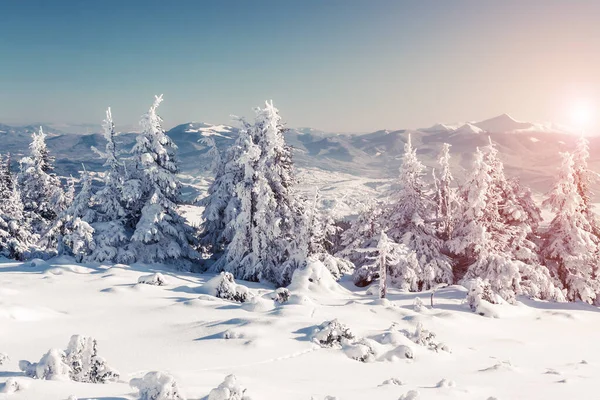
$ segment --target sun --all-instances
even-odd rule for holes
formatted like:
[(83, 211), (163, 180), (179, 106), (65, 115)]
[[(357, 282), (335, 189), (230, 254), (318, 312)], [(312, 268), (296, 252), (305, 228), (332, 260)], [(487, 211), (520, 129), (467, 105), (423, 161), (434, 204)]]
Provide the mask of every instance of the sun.
[(590, 126), (594, 117), (594, 110), (592, 106), (589, 102), (580, 101), (572, 106), (571, 113), (571, 118), (573, 122), (578, 128), (582, 129)]

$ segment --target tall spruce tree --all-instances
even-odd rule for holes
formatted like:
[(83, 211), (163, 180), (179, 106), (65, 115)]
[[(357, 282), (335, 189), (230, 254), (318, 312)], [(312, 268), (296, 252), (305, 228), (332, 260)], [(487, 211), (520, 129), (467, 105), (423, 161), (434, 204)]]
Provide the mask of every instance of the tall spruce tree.
[(425, 167), (418, 159), (409, 134), (404, 150), (398, 183), (400, 188), (394, 196), (395, 200), (383, 216), (389, 225), (388, 234), (395, 242), (405, 244), (410, 250), (414, 251), (421, 268), (422, 274), (419, 278), (419, 289), (428, 289), (439, 283), (453, 283), (453, 274), (450, 258), (443, 253), (443, 242), (437, 235), (435, 223), (435, 213), (436, 205), (432, 199), (430, 190), (423, 178)]
[(131, 151), (134, 164), (130, 183), (127, 187), (128, 210), (130, 214), (129, 221), (134, 230), (128, 248), (134, 254), (137, 260), (145, 262), (161, 262), (177, 264), (182, 267), (191, 268), (193, 261), (198, 259), (198, 255), (193, 247), (195, 242), (194, 233), (192, 229), (182, 216), (177, 213), (177, 206), (181, 204), (180, 193), (181, 185), (177, 176), (176, 146), (162, 128), (162, 120), (156, 112), (162, 100), (162, 95), (155, 97), (154, 103), (140, 121), (142, 132), (137, 138), (136, 144)]
[(44, 234), (52, 225), (58, 215), (68, 207), (70, 199), (63, 189), (59, 179), (54, 173), (54, 158), (50, 155), (45, 142), (46, 136), (41, 126), (39, 131), (33, 133), (30, 147), (30, 157), (26, 157), (21, 160), (21, 171), (18, 178), (26, 217), (30, 222), (35, 234)]
[(542, 251), (543, 256), (547, 259), (554, 273), (558, 276), (566, 290), (566, 296), (569, 301), (580, 300), (590, 303), (597, 301), (600, 290), (600, 282), (598, 278), (598, 238), (593, 231), (593, 226), (588, 217), (588, 209), (582, 196), (572, 154), (563, 153), (561, 166), (558, 179), (548, 197), (544, 202), (544, 206), (549, 206), (555, 215), (547, 230)]

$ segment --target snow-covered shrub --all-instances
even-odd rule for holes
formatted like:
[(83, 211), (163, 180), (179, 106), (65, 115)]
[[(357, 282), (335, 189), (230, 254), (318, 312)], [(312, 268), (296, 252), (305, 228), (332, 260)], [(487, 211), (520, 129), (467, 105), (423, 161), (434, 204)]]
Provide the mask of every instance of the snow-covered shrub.
[(208, 400), (252, 400), (248, 395), (245, 395), (246, 389), (241, 386), (237, 381), (236, 375), (228, 375), (222, 383), (216, 388), (211, 390), (208, 396)]
[(70, 378), (71, 370), (70, 366), (65, 361), (65, 354), (62, 350), (56, 349), (51, 349), (42, 357), (38, 363), (30, 363), (29, 361), (23, 360), (19, 361), (19, 367), (25, 374), (25, 375), (35, 379), (56, 380), (67, 380)]
[(422, 312), (425, 308), (425, 307), (420, 297), (416, 297), (413, 303), (413, 310), (416, 312)]
[(456, 383), (453, 381), (445, 378), (441, 380), (436, 384), (437, 389), (438, 388), (451, 388), (456, 386)]
[(344, 352), (348, 357), (361, 362), (370, 362), (375, 361), (376, 357), (376, 353), (374, 344), (370, 339), (362, 338), (354, 343), (344, 345)]
[(49, 350), (38, 363), (31, 363), (25, 360), (19, 361), (19, 367), (27, 376), (38, 379), (70, 379), (74, 381), (88, 383), (105, 383), (116, 380), (120, 377), (117, 372), (107, 365), (106, 361), (97, 355), (97, 345), (96, 340), (90, 337), (78, 335), (72, 335), (66, 351), (55, 349)]
[(416, 327), (415, 331), (413, 332), (404, 331), (405, 335), (412, 341), (417, 344), (428, 348), (431, 350), (438, 352), (439, 351), (443, 351), (450, 352), (450, 349), (443, 343), (439, 342), (435, 340), (436, 335), (435, 333), (423, 328), (422, 322), (419, 322)]
[(142, 378), (135, 378), (130, 381), (130, 386), (139, 390), (140, 400), (185, 400), (185, 397), (181, 393), (176, 381), (175, 381), (174, 377), (167, 373), (156, 371), (150, 371)]
[(325, 266), (328, 269), (335, 280), (339, 280), (342, 276), (349, 273), (353, 271), (355, 265), (350, 261), (346, 259), (334, 256), (324, 252), (316, 255), (316, 256)]
[(313, 342), (317, 343), (322, 347), (329, 348), (334, 347), (341, 348), (344, 340), (353, 340), (356, 336), (351, 332), (349, 327), (341, 323), (336, 319), (324, 322), (316, 329), (311, 338)]
[(103, 358), (97, 355), (97, 341), (93, 338), (80, 335), (72, 335), (65, 354), (65, 362), (71, 367), (71, 379), (78, 382), (93, 383), (105, 383), (118, 380), (120, 374), (110, 367)]
[(2, 365), (9, 360), (8, 354), (7, 356), (5, 353), (0, 353), (0, 366)]
[(140, 276), (138, 279), (138, 283), (159, 286), (163, 286), (167, 284), (165, 277), (160, 273), (155, 273), (153, 274)]
[(286, 288), (279, 288), (275, 290), (271, 296), (272, 299), (276, 302), (280, 304), (282, 304), (288, 302), (290, 298), (290, 291)]
[(483, 300), (491, 304), (498, 304), (499, 302), (497, 295), (493, 291), (489, 282), (489, 281), (476, 278), (471, 281), (469, 287), (469, 291), (466, 300), (468, 304), (472, 311), (477, 312), (482, 300)]
[(237, 284), (236, 283), (232, 274), (228, 272), (221, 272), (219, 275), (206, 282), (202, 290), (211, 295), (220, 298), (241, 303), (248, 301), (252, 297), (249, 289), (245, 286)]
[(0, 390), (0, 393), (7, 394), (12, 394), (18, 391), (23, 390), (23, 386), (22, 385), (19, 381), (12, 377), (11, 377), (6, 380), (6, 381)]

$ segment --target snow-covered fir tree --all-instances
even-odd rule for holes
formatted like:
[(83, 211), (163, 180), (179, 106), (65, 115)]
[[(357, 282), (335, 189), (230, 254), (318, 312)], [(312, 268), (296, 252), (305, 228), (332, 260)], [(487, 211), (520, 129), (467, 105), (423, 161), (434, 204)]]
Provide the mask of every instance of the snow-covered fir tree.
[(453, 274), (450, 258), (443, 253), (443, 242), (437, 235), (435, 223), (435, 211), (436, 205), (432, 199), (430, 191), (423, 177), (425, 167), (418, 159), (409, 134), (404, 150), (398, 183), (400, 188), (394, 195), (394, 201), (382, 216), (389, 225), (388, 234), (395, 242), (404, 244), (416, 253), (417, 259), (421, 267), (422, 274), (419, 278), (419, 288), (424, 290), (432, 287), (439, 283), (453, 283)]
[(181, 204), (180, 193), (181, 185), (177, 176), (178, 170), (176, 159), (176, 146), (166, 134), (162, 126), (162, 120), (157, 113), (157, 109), (162, 101), (162, 96), (156, 96), (155, 100), (147, 113), (143, 115), (140, 123), (142, 130), (132, 150), (133, 166), (129, 173), (131, 177), (124, 189), (128, 205), (129, 223), (134, 229), (127, 249), (136, 255), (134, 259), (145, 262), (164, 262), (178, 264), (182, 267), (191, 268), (191, 261), (198, 259), (198, 254), (193, 247), (195, 242), (194, 232), (182, 216), (177, 213), (177, 206)]
[(456, 217), (456, 212), (459, 202), (456, 190), (452, 185), (454, 180), (450, 167), (450, 144), (444, 143), (440, 154), (438, 158), (439, 169), (436, 176), (434, 169), (435, 196), (436, 210), (436, 217), (438, 225), (438, 230), (442, 240), (450, 240)]
[(600, 224), (593, 209), (592, 199), (594, 194), (592, 190), (592, 185), (598, 182), (600, 179), (599, 175), (589, 169), (588, 162), (590, 154), (589, 149), (589, 141), (585, 136), (581, 135), (578, 139), (576, 144), (576, 148), (573, 154), (573, 176), (578, 193), (582, 199), (585, 213), (589, 222), (592, 226), (594, 234), (600, 238)]
[(462, 281), (479, 278), (489, 281), (493, 291), (509, 302), (515, 302), (516, 295), (525, 294), (541, 298), (558, 300), (562, 297), (555, 287), (547, 269), (539, 263), (536, 254), (537, 248), (532, 240), (540, 220), (539, 211), (533, 202), (529, 192), (521, 188), (516, 181), (509, 182), (504, 175), (503, 164), (498, 158), (495, 146), (491, 143), (482, 150), (478, 148), (475, 154), (471, 175), (462, 188), (463, 206), (461, 212), (462, 217), (456, 225), (452, 239), (448, 243), (450, 250), (461, 258), (460, 263), (467, 268)]
[(241, 137), (221, 155), (213, 141), (204, 142), (210, 147), (209, 154), (212, 158), (212, 166), (214, 178), (208, 190), (208, 195), (198, 201), (199, 205), (204, 206), (199, 241), (203, 252), (211, 254), (214, 259), (218, 259), (223, 253), (226, 247), (232, 240), (234, 233), (234, 223), (240, 204), (236, 192), (236, 186), (242, 179), (244, 171), (238, 161), (244, 148), (243, 137), (250, 129), (250, 125), (242, 119), (238, 119), (242, 126), (240, 133)]
[(367, 205), (364, 211), (360, 213), (355, 221), (351, 224), (350, 228), (342, 233), (341, 245), (342, 249), (336, 253), (337, 256), (349, 259), (356, 267), (353, 279), (355, 284), (359, 286), (365, 286), (372, 282), (370, 279), (364, 280), (368, 276), (362, 274), (360, 268), (364, 265), (369, 263), (369, 257), (374, 255), (362, 250), (375, 248), (378, 242), (379, 234), (383, 229), (383, 222), (381, 218), (383, 211), (383, 204), (374, 202)]
[(600, 282), (598, 278), (598, 239), (593, 232), (593, 226), (588, 217), (587, 208), (578, 186), (573, 156), (568, 153), (562, 153), (562, 163), (558, 179), (548, 197), (544, 202), (544, 206), (549, 206), (555, 215), (546, 232), (542, 253), (555, 274), (559, 277), (566, 290), (566, 296), (569, 301), (580, 300), (590, 303), (597, 301), (600, 290)]
[(106, 112), (106, 118), (103, 122), (103, 134), (106, 144), (104, 151), (92, 148), (104, 161), (105, 172), (103, 176), (103, 185), (97, 192), (92, 195), (91, 204), (95, 211), (95, 218), (90, 222), (94, 230), (94, 238), (96, 246), (87, 258), (92, 261), (101, 262), (108, 261), (129, 262), (135, 259), (134, 255), (125, 249), (128, 239), (125, 224), (126, 211), (123, 205), (123, 184), (126, 178), (124, 165), (120, 158), (120, 154), (117, 148), (116, 138), (118, 134), (115, 130), (111, 109), (109, 107)]
[[(203, 243), (219, 258), (209, 269), (216, 271), (229, 271), (238, 279), (268, 281), (283, 287), (290, 282), (293, 271), (305, 264), (314, 249), (311, 248), (312, 232), (307, 225), (307, 206), (295, 191), (296, 180), (293, 167), (291, 148), (285, 143), (283, 126), (278, 110), (268, 101), (264, 108), (257, 108), (254, 124), (243, 122), (236, 143), (225, 156), (208, 196), (202, 203), (206, 205), (202, 236)], [(305, 232), (306, 237), (298, 239), (299, 232)]]
[(90, 173), (84, 170), (81, 174), (80, 182), (81, 188), (69, 207), (57, 218), (55, 225), (51, 231), (55, 231), (57, 235), (57, 250), (58, 254), (65, 254), (73, 256), (79, 262), (92, 253), (96, 246), (94, 239), (94, 230), (90, 224), (96, 217), (95, 211), (91, 208), (92, 188), (92, 178)]
[(51, 226), (58, 215), (68, 207), (70, 199), (63, 189), (59, 179), (54, 173), (53, 158), (49, 153), (45, 141), (46, 136), (41, 126), (39, 132), (34, 132), (32, 136), (33, 140), (30, 146), (30, 157), (26, 157), (21, 160), (21, 170), (18, 179), (26, 217), (31, 223), (34, 233), (43, 234)]
[(24, 260), (30, 255), (31, 247), (37, 240), (36, 236), (32, 234), (29, 222), (25, 217), (21, 195), (15, 181), (11, 171), (11, 161), (10, 154), (3, 158), (0, 157), (0, 254), (8, 258), (19, 260)]

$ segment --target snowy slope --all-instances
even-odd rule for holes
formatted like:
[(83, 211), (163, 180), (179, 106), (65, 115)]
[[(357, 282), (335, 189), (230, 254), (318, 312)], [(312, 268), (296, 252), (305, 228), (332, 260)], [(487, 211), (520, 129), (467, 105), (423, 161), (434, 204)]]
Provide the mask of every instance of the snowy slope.
[[(154, 369), (172, 373), (189, 399), (202, 399), (230, 373), (234, 373), (253, 399), (321, 400), (330, 395), (342, 400), (396, 400), (410, 391), (418, 391), (420, 400), (446, 399), (553, 400), (594, 398), (600, 376), (600, 346), (595, 346), (600, 315), (597, 308), (580, 304), (557, 304), (527, 300), (516, 306), (504, 305), (492, 306), (499, 318), (488, 318), (473, 314), (463, 302), (465, 288), (455, 286), (441, 290), (435, 295), (435, 308), (429, 307), (429, 293), (400, 293), (392, 289), (389, 302), (380, 302), (347, 282), (340, 288), (324, 275), (310, 283), (307, 275), (292, 284), (292, 302), (282, 305), (263, 299), (241, 305), (202, 294), (204, 284), (213, 276), (166, 272), (167, 286), (137, 285), (138, 277), (153, 271), (142, 265), (75, 265), (58, 261), (33, 267), (17, 263), (0, 263), (0, 352), (11, 357), (0, 369), (0, 400), (66, 399), (70, 394), (82, 399), (135, 399), (135, 392), (126, 382)], [(122, 375), (118, 383), (98, 384), (35, 380), (23, 376), (17, 366), (19, 358), (36, 362), (50, 347), (65, 348), (70, 336), (77, 333), (94, 336), (98, 341), (99, 354)], [(365, 364), (349, 358), (350, 350), (322, 348), (309, 340), (312, 332), (321, 323), (336, 318), (349, 326), (356, 336), (369, 338), (377, 353), (374, 360)], [(413, 331), (419, 321), (452, 351), (436, 352), (414, 343), (402, 334), (402, 330)], [(16, 379), (24, 390), (9, 395), (1, 393), (8, 378)], [(272, 288), (250, 283), (251, 291), (257, 295), (268, 294)], [(413, 306), (416, 296), (427, 306), (417, 313)], [(402, 346), (409, 346), (414, 359), (403, 359)], [(403, 385), (382, 384), (393, 378)]]

